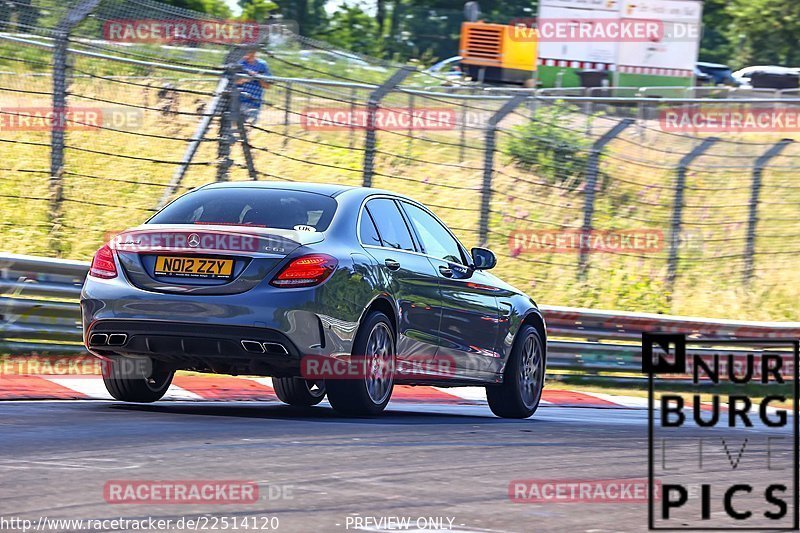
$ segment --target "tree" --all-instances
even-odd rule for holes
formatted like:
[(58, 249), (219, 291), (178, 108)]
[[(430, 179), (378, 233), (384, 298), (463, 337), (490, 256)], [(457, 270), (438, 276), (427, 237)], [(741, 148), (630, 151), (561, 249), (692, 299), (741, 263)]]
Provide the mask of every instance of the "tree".
[(729, 60), (737, 66), (761, 64), (775, 64), (787, 66), (800, 66), (800, 47), (798, 47), (798, 35), (800, 35), (800, 3), (796, 0), (730, 0), (725, 10), (730, 19), (730, 25), (725, 33), (735, 52)]
[(222, 19), (230, 19), (232, 15), (231, 11), (227, 4), (222, 0), (165, 0), (164, 3), (180, 8), (207, 14)]
[(246, 21), (259, 22), (263, 22), (267, 20), (272, 12), (278, 9), (278, 5), (270, 0), (249, 0), (242, 8), (241, 20)]
[(382, 41), (379, 28), (376, 19), (365, 12), (361, 7), (343, 4), (332, 16), (329, 22), (329, 29), (319, 35), (331, 44), (338, 47), (356, 51), (362, 54), (376, 56), (380, 54), (382, 46)]
[(731, 59), (731, 44), (728, 33), (733, 18), (726, 8), (729, 0), (706, 0), (703, 9), (703, 31), (700, 50), (700, 60), (704, 61), (726, 63)]
[(376, 9), (376, 19), (378, 30), (382, 37), (385, 27), (386, 9), (386, 0), (377, 0)]
[[(387, 55), (399, 55), (401, 59), (414, 58), (444, 59), (458, 54), (459, 40), (465, 0), (395, 0), (390, 3), (391, 14), (388, 35), (385, 48)], [(480, 2), (484, 20), (488, 22), (507, 23), (516, 18), (536, 16), (538, 3), (536, 0), (501, 0), (485, 1)]]
[[(300, 35), (307, 36), (313, 36), (324, 30), (327, 26), (328, 18), (325, 8), (326, 0), (273, 0), (278, 7), (277, 12), (281, 14), (285, 20), (296, 23)], [(247, 6), (257, 0), (238, 0), (239, 5), (245, 10)], [(273, 3), (269, 0), (266, 3)]]

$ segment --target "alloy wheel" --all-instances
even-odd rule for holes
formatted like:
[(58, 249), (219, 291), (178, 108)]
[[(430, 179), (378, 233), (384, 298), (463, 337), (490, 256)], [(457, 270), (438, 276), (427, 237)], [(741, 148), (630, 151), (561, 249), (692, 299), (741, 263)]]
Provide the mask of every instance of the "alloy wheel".
[(373, 327), (368, 340), (365, 361), (365, 378), (367, 390), (370, 400), (377, 405), (383, 403), (391, 392), (394, 374), (394, 349), (391, 331), (385, 323), (379, 322)]

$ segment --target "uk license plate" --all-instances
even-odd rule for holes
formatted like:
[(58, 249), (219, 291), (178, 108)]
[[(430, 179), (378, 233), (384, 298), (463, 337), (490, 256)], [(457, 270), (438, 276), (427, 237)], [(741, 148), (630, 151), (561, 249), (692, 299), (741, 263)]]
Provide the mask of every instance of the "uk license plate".
[(205, 278), (209, 279), (229, 278), (232, 276), (234, 263), (233, 259), (220, 259), (204, 257), (161, 256), (157, 256), (154, 275), (161, 276), (169, 276), (193, 278)]

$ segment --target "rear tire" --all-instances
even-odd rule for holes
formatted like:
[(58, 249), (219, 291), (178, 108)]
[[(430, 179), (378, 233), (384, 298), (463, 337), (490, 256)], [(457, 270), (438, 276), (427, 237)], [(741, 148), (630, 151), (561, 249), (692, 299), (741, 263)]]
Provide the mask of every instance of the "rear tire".
[(334, 409), (340, 414), (362, 416), (370, 416), (379, 414), (384, 410), (390, 399), (394, 384), (394, 372), (396, 348), (395, 337), (389, 318), (384, 313), (372, 312), (359, 329), (355, 339), (352, 355), (356, 357), (353, 361), (358, 362), (360, 371), (358, 377), (342, 379), (327, 380), (326, 385), (329, 401)]
[[(152, 361), (152, 368), (147, 377), (134, 375), (130, 370), (130, 365), (124, 359), (107, 361), (104, 365), (103, 380), (106, 388), (113, 398), (120, 401), (139, 403), (151, 403), (161, 399), (171, 385), (174, 375), (174, 371), (165, 368)], [(122, 369), (128, 367), (126, 371)]]
[(496, 416), (504, 418), (527, 418), (533, 415), (540, 403), (544, 382), (545, 370), (543, 344), (540, 333), (532, 326), (526, 325), (521, 328), (516, 337), (510, 358), (507, 363), (502, 384), (490, 386), (486, 388), (489, 407)]
[(274, 390), (280, 401), (289, 405), (300, 407), (309, 407), (319, 404), (325, 397), (326, 391), (324, 382), (317, 383), (301, 378), (273, 378), (272, 381)]

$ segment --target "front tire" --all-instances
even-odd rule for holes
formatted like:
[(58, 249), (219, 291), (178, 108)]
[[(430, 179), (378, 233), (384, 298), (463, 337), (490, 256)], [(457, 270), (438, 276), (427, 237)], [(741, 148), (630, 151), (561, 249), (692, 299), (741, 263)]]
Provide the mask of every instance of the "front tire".
[(272, 382), (274, 390), (279, 400), (289, 405), (300, 407), (309, 407), (319, 404), (325, 396), (326, 390), (324, 382), (314, 382), (301, 378), (290, 377), (292, 378), (273, 378)]
[(358, 375), (350, 379), (336, 379), (326, 381), (329, 402), (337, 413), (349, 415), (364, 416), (377, 415), (384, 410), (390, 399), (394, 384), (394, 370), (396, 349), (395, 336), (389, 319), (384, 313), (374, 312), (369, 315), (357, 333), (352, 354), (359, 369)]
[(160, 400), (165, 394), (172, 382), (175, 372), (154, 363), (147, 376), (137, 374), (131, 370), (131, 362), (124, 359), (106, 361), (103, 372), (103, 380), (106, 388), (113, 398), (120, 401), (139, 403), (150, 403)]
[(520, 329), (515, 340), (511, 355), (507, 363), (502, 385), (487, 386), (487, 397), (490, 409), (496, 416), (504, 418), (527, 418), (533, 415), (540, 403), (544, 382), (545, 369), (543, 344), (541, 336), (534, 326), (526, 325)]

